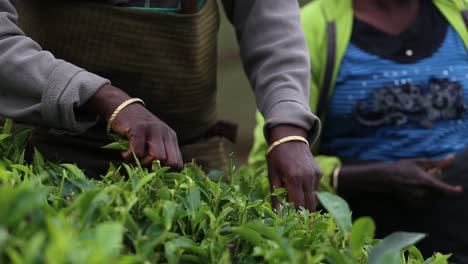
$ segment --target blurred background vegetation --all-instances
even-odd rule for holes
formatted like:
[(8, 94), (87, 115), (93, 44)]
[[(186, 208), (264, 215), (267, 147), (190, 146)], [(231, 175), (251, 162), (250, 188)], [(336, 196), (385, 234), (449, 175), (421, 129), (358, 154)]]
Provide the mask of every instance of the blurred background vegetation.
[[(245, 161), (252, 142), (252, 136), (255, 123), (255, 100), (252, 90), (244, 73), (239, 57), (238, 47), (232, 26), (229, 23), (223, 13), (222, 22), (219, 34), (219, 61), (218, 86), (219, 88), (218, 99), (219, 118), (225, 120), (233, 121), (239, 125), (239, 129), (238, 142), (233, 148), (235, 159), (239, 163)], [(310, 0), (299, 0), (301, 6)]]

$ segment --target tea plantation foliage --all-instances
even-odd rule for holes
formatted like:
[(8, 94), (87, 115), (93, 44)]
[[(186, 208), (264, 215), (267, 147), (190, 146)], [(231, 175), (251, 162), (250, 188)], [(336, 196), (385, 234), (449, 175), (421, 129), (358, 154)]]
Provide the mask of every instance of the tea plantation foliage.
[[(12, 122), (6, 121), (0, 131), (0, 263), (80, 263), (245, 263), (413, 263), (447, 263), (448, 256), (437, 254), (425, 261), (413, 244), (423, 238), (422, 234), (396, 233), (381, 241), (374, 239), (374, 222), (368, 218), (358, 219), (351, 225), (351, 214), (347, 205), (342, 199), (329, 193), (319, 193), (320, 202), (330, 213), (311, 213), (305, 210), (297, 211), (285, 202), (277, 212), (272, 211), (268, 183), (265, 170), (250, 172), (247, 168), (233, 169), (227, 182), (221, 181), (221, 173), (213, 172), (207, 175), (193, 164), (187, 164), (183, 172), (172, 172), (155, 164), (151, 170), (135, 165), (126, 164), (119, 168), (111, 167), (101, 180), (90, 179), (74, 164), (55, 164), (44, 160), (41, 154), (36, 151), (30, 163), (25, 161), (24, 150), (30, 131), (23, 129), (11, 133)], [(286, 195), (283, 189), (273, 193), (281, 198)]]

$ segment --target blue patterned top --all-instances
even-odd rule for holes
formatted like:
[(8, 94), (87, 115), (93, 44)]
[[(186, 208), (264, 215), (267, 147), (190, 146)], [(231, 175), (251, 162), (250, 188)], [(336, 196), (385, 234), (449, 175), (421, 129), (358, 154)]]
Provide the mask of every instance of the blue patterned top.
[(463, 41), (450, 25), (441, 47), (431, 57), (423, 59), (412, 64), (400, 64), (363, 51), (351, 43), (346, 52), (337, 79), (335, 90), (329, 105), (321, 148), (322, 153), (351, 159), (392, 161), (401, 159), (422, 157), (431, 158), (439, 158), (460, 152), (468, 142), (468, 116), (465, 111), (468, 100), (468, 57)]

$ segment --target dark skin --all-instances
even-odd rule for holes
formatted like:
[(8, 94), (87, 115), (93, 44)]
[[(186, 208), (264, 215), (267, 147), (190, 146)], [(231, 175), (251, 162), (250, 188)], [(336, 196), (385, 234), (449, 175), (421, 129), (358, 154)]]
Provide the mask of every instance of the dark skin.
[[(345, 197), (349, 198), (362, 192), (372, 192), (393, 194), (396, 197), (403, 197), (408, 201), (421, 201), (432, 195), (460, 195), (463, 191), (462, 186), (452, 186), (432, 176), (430, 172), (436, 169), (443, 169), (449, 167), (454, 161), (454, 157), (447, 157), (447, 158), (435, 161), (421, 158), (408, 160), (404, 160), (388, 163), (378, 162), (374, 162), (366, 164), (347, 164), (342, 167), (338, 176), (339, 182), (338, 192)], [(355, 14), (358, 18), (365, 21), (381, 30), (390, 34), (398, 34), (405, 30), (417, 16), (419, 11), (419, 0), (353, 0)]]
[[(162, 121), (150, 112), (141, 104), (137, 103), (128, 106), (119, 113), (112, 124), (112, 131), (129, 139), (130, 149), (122, 153), (122, 157), (128, 161), (133, 161), (133, 151), (143, 166), (150, 166), (153, 161), (160, 160), (163, 165), (179, 169), (183, 168), (183, 160), (178, 146), (176, 133)], [(131, 98), (130, 96), (121, 90), (111, 85), (103, 85), (96, 93), (85, 106), (85, 108), (101, 115), (108, 120), (117, 107), (125, 101)]]
[(353, 5), (354, 15), (358, 18), (389, 34), (395, 35), (404, 31), (416, 18), (419, 12), (419, 0), (354, 0)]
[[(316, 209), (317, 205), (317, 200), (314, 192), (318, 189), (322, 173), (319, 167), (315, 161), (308, 146), (304, 142), (296, 141), (292, 141), (280, 145), (271, 151), (267, 158), (270, 184), (272, 191), (278, 188), (286, 188), (288, 195), (288, 200), (296, 205), (296, 208), (303, 207), (312, 211)], [(294, 126), (276, 126), (271, 131), (271, 136), (269, 140), (270, 145), (274, 142), (282, 138), (293, 135), (300, 136), (307, 138), (307, 134), (305, 130)], [(280, 206), (277, 200), (273, 198), (273, 205), (276, 209)]]
[(461, 186), (452, 186), (434, 177), (431, 173), (434, 169), (444, 169), (453, 164), (455, 158), (451, 156), (444, 159), (434, 161), (426, 159), (417, 159), (403, 160), (389, 163), (379, 162), (355, 165), (344, 165), (340, 171), (338, 183), (338, 192), (346, 198), (350, 198), (361, 193), (366, 192), (384, 193), (393, 195), (397, 198), (404, 198), (405, 202), (412, 202), (417, 203), (431, 196), (440, 195), (447, 195), (449, 196), (462, 194), (463, 190)]
[[(183, 168), (183, 161), (179, 148), (176, 134), (170, 127), (140, 104), (134, 103), (123, 109), (117, 116), (112, 125), (112, 131), (128, 138), (130, 145), (130, 150), (122, 153), (122, 157), (128, 161), (133, 161), (133, 151), (143, 166), (150, 166), (153, 161), (158, 160), (164, 165), (179, 169)], [(303, 207), (314, 211), (318, 203), (313, 192), (318, 189), (321, 173), (311, 154), (308, 146), (302, 142), (287, 142), (274, 149), (268, 157), (268, 163), (269, 177), (272, 189), (285, 187), (289, 194), (289, 201), (294, 203), (298, 208)], [(131, 97), (120, 89), (111, 85), (102, 86), (84, 107), (85, 110), (95, 112), (108, 119), (119, 105)], [(307, 133), (303, 128), (287, 125), (279, 125), (271, 129), (269, 142), (271, 143), (288, 136), (300, 136), (307, 137)], [(273, 206), (279, 207), (276, 201)]]

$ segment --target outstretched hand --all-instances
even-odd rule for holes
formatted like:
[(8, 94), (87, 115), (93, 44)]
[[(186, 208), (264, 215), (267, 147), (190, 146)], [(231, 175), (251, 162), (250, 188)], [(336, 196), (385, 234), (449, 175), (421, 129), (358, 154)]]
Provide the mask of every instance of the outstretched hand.
[(339, 175), (339, 180), (338, 191), (340, 195), (348, 199), (354, 196), (364, 193), (376, 193), (387, 194), (411, 204), (419, 206), (426, 202), (428, 198), (435, 195), (454, 196), (461, 194), (464, 189), (460, 186), (454, 186), (444, 182), (440, 179), (440, 175), (443, 174), (442, 170), (452, 165), (455, 161), (455, 157), (451, 156), (440, 160), (431, 160), (422, 158), (418, 159), (410, 159), (387, 163), (383, 162), (373, 162), (365, 164), (349, 164), (342, 166)]
[[(296, 208), (303, 207), (313, 212), (317, 206), (317, 200), (314, 192), (318, 189), (322, 174), (318, 166), (314, 160), (308, 145), (303, 142), (297, 141), (291, 141), (280, 145), (273, 149), (268, 156), (268, 173), (272, 192), (278, 188), (286, 188), (288, 195), (288, 200), (295, 204)], [(280, 126), (272, 128), (270, 143), (285, 137), (294, 135), (306, 137), (306, 132), (302, 129), (292, 126)], [(277, 199), (273, 197), (273, 207), (278, 208), (279, 204)]]
[(396, 192), (407, 195), (409, 198), (420, 199), (427, 197), (429, 195), (434, 193), (446, 195), (458, 195), (463, 192), (463, 188), (460, 186), (453, 186), (442, 181), (431, 175), (431, 171), (440, 170), (448, 167), (453, 164), (455, 157), (451, 156), (440, 160), (418, 159), (403, 160), (392, 163), (386, 164), (383, 170), (385, 174), (383, 179), (384, 183), (388, 184), (387, 186), (392, 188)]

